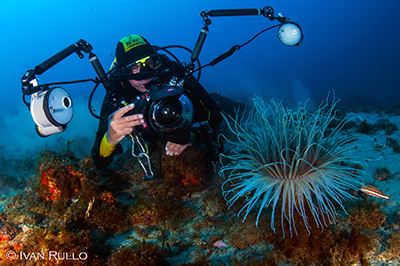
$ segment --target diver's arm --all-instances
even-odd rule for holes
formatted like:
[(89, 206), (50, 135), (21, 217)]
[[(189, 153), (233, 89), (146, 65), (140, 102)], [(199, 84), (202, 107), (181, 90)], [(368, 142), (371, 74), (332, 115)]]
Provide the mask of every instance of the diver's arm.
[(136, 114), (125, 116), (128, 112), (134, 109), (135, 104), (130, 104), (123, 107), (114, 112), (109, 118), (108, 130), (106, 134), (106, 139), (105, 143), (108, 144), (111, 148), (119, 144), (124, 138), (124, 137), (133, 132), (136, 126), (143, 125), (145, 122), (142, 114)]
[(95, 145), (92, 151), (92, 155), (96, 165), (99, 168), (104, 168), (110, 164), (112, 160), (114, 155), (120, 154), (122, 150), (120, 143), (126, 136), (134, 131), (135, 127), (144, 124), (143, 114), (137, 114), (126, 116), (124, 115), (134, 108), (134, 104), (130, 104), (117, 110), (109, 116), (107, 120), (103, 118), (100, 122)]
[(109, 114), (115, 111), (112, 100), (113, 96), (106, 94), (102, 104), (101, 112), (100, 116), (103, 117), (100, 119), (98, 129), (96, 133), (96, 138), (93, 146), (91, 152), (92, 157), (97, 168), (102, 169), (107, 167), (112, 161), (114, 156), (123, 152), (121, 145), (112, 145), (105, 142), (107, 141), (106, 137), (106, 133), (108, 130), (108, 118)]

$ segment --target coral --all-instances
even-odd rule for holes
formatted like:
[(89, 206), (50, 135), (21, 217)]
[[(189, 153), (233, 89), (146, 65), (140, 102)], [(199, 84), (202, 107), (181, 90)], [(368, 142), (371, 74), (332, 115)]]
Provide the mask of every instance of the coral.
[(297, 231), (294, 218), (294, 213), (299, 213), (303, 220), (305, 228), (309, 228), (309, 217), (313, 217), (317, 228), (321, 228), (330, 223), (336, 222), (335, 209), (335, 204), (344, 208), (342, 200), (353, 197), (346, 190), (357, 189), (360, 185), (360, 178), (362, 171), (351, 165), (358, 165), (359, 161), (349, 153), (354, 147), (348, 144), (356, 140), (357, 135), (350, 135), (338, 136), (345, 124), (350, 120), (348, 115), (327, 135), (326, 130), (335, 116), (335, 110), (336, 102), (321, 104), (314, 113), (307, 112), (304, 105), (300, 105), (297, 111), (285, 109), (282, 104), (273, 102), (269, 105), (259, 98), (254, 98), (254, 111), (247, 119), (239, 118), (228, 121), (231, 132), (237, 137), (233, 140), (227, 140), (234, 148), (230, 154), (224, 154), (222, 160), (223, 165), (219, 174), (227, 179), (222, 186), (224, 196), (230, 207), (241, 198), (246, 198), (244, 205), (238, 214), (245, 213), (243, 221), (254, 207), (259, 207), (256, 225), (263, 210), (268, 206), (272, 205), (271, 228), (275, 231), (275, 215), (277, 207), (281, 206), (280, 219), (283, 233), (286, 221), (291, 234)]

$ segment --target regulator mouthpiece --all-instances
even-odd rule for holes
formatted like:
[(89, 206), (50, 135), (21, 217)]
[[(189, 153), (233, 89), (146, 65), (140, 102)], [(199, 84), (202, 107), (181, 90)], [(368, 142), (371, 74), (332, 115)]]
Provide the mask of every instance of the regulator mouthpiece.
[(73, 105), (72, 100), (70, 95), (67, 91), (60, 87), (53, 87), (48, 90), (44, 91), (40, 91), (35, 93), (31, 95), (31, 101), (30, 108), (32, 117), (36, 125), (36, 131), (40, 137), (44, 137), (65, 131), (67, 125), (73, 117)]
[(287, 21), (289, 22), (284, 22), (278, 29), (278, 37), (283, 44), (290, 46), (296, 46), (300, 45), (303, 38), (302, 30), (301, 29), (299, 25), (291, 21)]

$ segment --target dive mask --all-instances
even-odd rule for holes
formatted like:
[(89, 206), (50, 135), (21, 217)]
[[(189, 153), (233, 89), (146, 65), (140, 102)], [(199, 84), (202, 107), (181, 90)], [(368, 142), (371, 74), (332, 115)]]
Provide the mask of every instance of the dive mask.
[(135, 74), (140, 72), (141, 67), (147, 67), (153, 69), (154, 69), (154, 63), (152, 57), (148, 56), (147, 57), (140, 59), (128, 65), (129, 66), (125, 67), (131, 71), (131, 73)]

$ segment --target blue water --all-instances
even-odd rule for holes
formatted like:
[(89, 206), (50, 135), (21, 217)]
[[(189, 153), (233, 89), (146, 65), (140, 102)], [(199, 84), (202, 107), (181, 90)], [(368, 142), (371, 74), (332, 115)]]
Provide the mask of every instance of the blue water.
[[(78, 136), (93, 138), (97, 121), (89, 115), (86, 103), (93, 84), (81, 84), (66, 87), (73, 97), (75, 104), (75, 116), (65, 133), (43, 140), (36, 136), (30, 114), (21, 100), (20, 78), (26, 70), (32, 68), (59, 51), (82, 38), (90, 43), (106, 69), (111, 63), (117, 41), (128, 34), (137, 33), (144, 35), (151, 43), (159, 46), (178, 44), (193, 48), (202, 26), (200, 11), (225, 8), (262, 8), (268, 5), (300, 24), (306, 37), (300, 47), (289, 47), (282, 44), (276, 36), (276, 29), (266, 32), (221, 63), (203, 70), (201, 82), (209, 92), (217, 92), (248, 103), (255, 94), (264, 98), (283, 99), (288, 102), (304, 101), (309, 98), (318, 104), (330, 90), (335, 90), (338, 97), (348, 101), (370, 105), (391, 105), (400, 103), (397, 96), (400, 54), (397, 49), (400, 38), (398, 32), (400, 4), (397, 0), (373, 1), (356, 0), (352, 1), (253, 1), (247, 2), (235, 0), (211, 1), (158, 0), (154, 1), (93, 1), (59, 0), (15, 1), (8, 0), (0, 2), (0, 18), (2, 27), (0, 77), (0, 123), (0, 148), (11, 150), (10, 157), (38, 145), (46, 145), (64, 138), (74, 138)], [(201, 63), (205, 64), (236, 44), (242, 44), (261, 30), (276, 24), (261, 16), (248, 17), (213, 17), (209, 33), (200, 56)], [(88, 78), (96, 76), (86, 57), (82, 60), (72, 55), (39, 77), (41, 82), (60, 81)], [(95, 108), (99, 109), (103, 91), (101, 88), (94, 98)], [(182, 61), (189, 61), (189, 53), (178, 52)]]

